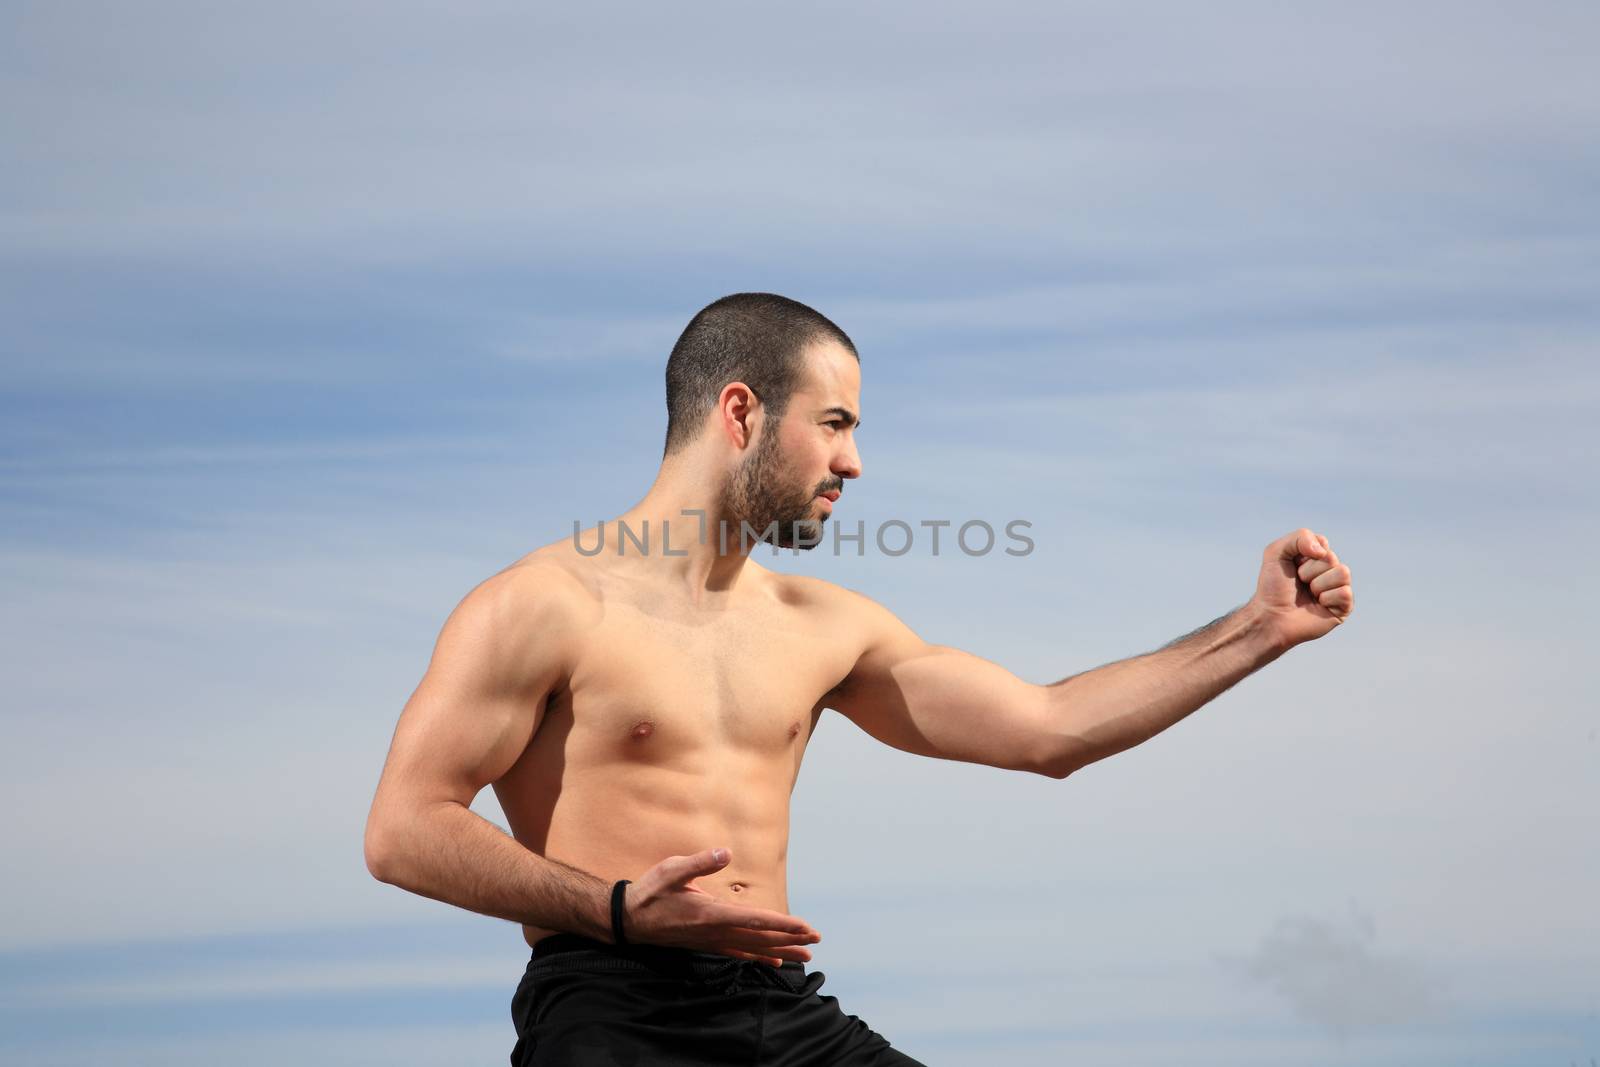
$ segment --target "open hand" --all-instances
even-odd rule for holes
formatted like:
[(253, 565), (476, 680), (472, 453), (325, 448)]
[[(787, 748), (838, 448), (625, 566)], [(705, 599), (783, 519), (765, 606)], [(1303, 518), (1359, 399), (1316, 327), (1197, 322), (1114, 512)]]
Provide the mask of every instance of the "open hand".
[(802, 920), (777, 911), (726, 903), (691, 884), (694, 878), (718, 872), (732, 859), (728, 849), (709, 849), (690, 856), (670, 856), (624, 888), (624, 932), (629, 942), (674, 946), (780, 965), (785, 959), (808, 963), (812, 954), (802, 946), (820, 941), (820, 934)]
[(1353, 609), (1353, 593), (1350, 568), (1339, 560), (1324, 537), (1306, 528), (1300, 528), (1267, 546), (1254, 599), (1286, 648), (1321, 637), (1348, 619)]

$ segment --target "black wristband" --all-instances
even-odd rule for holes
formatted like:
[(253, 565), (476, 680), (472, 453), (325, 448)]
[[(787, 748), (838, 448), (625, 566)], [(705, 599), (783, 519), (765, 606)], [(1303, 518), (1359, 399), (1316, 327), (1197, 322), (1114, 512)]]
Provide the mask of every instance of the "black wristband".
[(612, 889), (611, 900), (611, 914), (613, 941), (617, 945), (624, 945), (628, 944), (623, 932), (624, 902), (625, 887), (630, 884), (629, 880), (624, 879), (616, 882)]

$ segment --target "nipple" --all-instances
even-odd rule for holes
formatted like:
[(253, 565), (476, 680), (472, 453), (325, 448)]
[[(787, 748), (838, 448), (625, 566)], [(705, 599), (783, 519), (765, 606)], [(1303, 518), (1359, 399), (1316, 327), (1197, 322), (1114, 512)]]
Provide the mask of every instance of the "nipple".
[(788, 733), (791, 738), (798, 736), (801, 730), (801, 724), (797, 721), (791, 722)]
[(649, 720), (642, 720), (634, 726), (631, 732), (632, 737), (638, 739), (642, 739), (650, 737), (654, 730), (654, 724)]

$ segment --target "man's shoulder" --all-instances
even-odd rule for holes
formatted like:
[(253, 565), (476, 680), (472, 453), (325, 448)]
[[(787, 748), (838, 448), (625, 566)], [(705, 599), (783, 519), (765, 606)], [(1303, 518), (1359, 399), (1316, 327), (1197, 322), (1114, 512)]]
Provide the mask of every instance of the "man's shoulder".
[(553, 624), (580, 625), (595, 614), (599, 607), (599, 587), (580, 557), (575, 559), (560, 551), (564, 541), (532, 551), (481, 582), (465, 596), (463, 605), (504, 618), (507, 623), (528, 623), (547, 627)]
[(807, 575), (779, 574), (774, 572), (780, 597), (788, 604), (799, 609), (825, 616), (836, 622), (857, 620), (866, 621), (884, 609), (871, 598), (858, 591), (828, 580)]

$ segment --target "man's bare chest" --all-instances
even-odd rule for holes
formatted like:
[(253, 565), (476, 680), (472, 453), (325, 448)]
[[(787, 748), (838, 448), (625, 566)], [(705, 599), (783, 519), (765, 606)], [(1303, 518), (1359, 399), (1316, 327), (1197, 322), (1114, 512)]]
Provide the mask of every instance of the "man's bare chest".
[(573, 740), (585, 745), (644, 755), (709, 748), (759, 753), (788, 748), (809, 738), (822, 699), (849, 671), (855, 658), (841, 640), (793, 613), (772, 612), (722, 618), (670, 618), (621, 605), (612, 607), (585, 637), (558, 710), (569, 714)]

